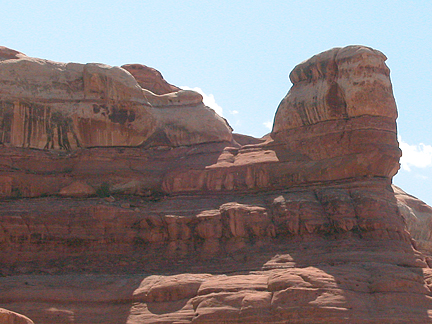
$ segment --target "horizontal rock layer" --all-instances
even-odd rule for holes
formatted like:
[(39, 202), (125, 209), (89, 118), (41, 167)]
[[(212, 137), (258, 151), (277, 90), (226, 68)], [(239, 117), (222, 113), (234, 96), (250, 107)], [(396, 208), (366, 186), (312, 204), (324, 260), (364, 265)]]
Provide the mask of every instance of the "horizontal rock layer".
[[(54, 198), (23, 199), (6, 202), (1, 206), (2, 287), (0, 306), (29, 315), (36, 322), (55, 323), (93, 323), (102, 320), (106, 323), (139, 323), (180, 322), (219, 323), (222, 317), (228, 324), (246, 320), (250, 323), (288, 321), (306, 323), (322, 318), (338, 323), (381, 323), (383, 318), (390, 322), (410, 318), (413, 323), (427, 323), (431, 305), (429, 278), (431, 274), (424, 256), (413, 249), (389, 181), (376, 179), (363, 182), (316, 186), (254, 195), (183, 196), (166, 198), (156, 201), (127, 197), (88, 198), (83, 200)], [(410, 300), (401, 307), (401, 294)], [(82, 279), (77, 274), (88, 274)]]
[[(312, 160), (327, 160), (342, 156), (344, 160), (357, 159), (352, 165), (356, 170), (344, 169), (348, 174), (371, 173), (375, 175), (390, 177), (394, 176), (399, 168), (400, 151), (398, 147), (396, 132), (396, 122), (397, 112), (389, 76), (390, 72), (385, 63), (386, 57), (380, 52), (367, 47), (349, 46), (344, 48), (336, 48), (316, 55), (297, 66), (290, 75), (293, 86), (278, 107), (271, 136), (278, 142), (284, 143), (286, 151), (294, 152)], [(370, 165), (364, 166), (358, 161), (371, 161)]]
[[(314, 238), (323, 236), (348, 238), (353, 237), (378, 240), (397, 240), (410, 243), (410, 239), (390, 188), (382, 180), (359, 183), (355, 186), (347, 184), (284, 191), (268, 194), (260, 194), (253, 197), (233, 195), (206, 197), (174, 197), (155, 201), (107, 197), (82, 200), (66, 200), (59, 198), (22, 199), (17, 201), (4, 202), (0, 208), (1, 225), (0, 240), (4, 263), (2, 268), (6, 275), (17, 271), (15, 262), (19, 263), (28, 258), (30, 268), (24, 267), (27, 272), (37, 271), (37, 264), (31, 265), (34, 260), (53, 262), (52, 258), (67, 257), (70, 249), (70, 256), (83, 253), (106, 254), (139, 251), (143, 262), (149, 261), (156, 266), (157, 262), (164, 262), (166, 257), (205, 260), (231, 254), (256, 245), (276, 244), (278, 240), (292, 240)], [(96, 269), (101, 265), (97, 262), (88, 269)], [(57, 271), (64, 271), (59, 264)], [(119, 268), (113, 265), (112, 272)]]
[[(242, 323), (312, 323), (373, 323), (394, 322), (430, 323), (430, 300), (429, 296), (431, 275), (430, 269), (410, 268), (401, 265), (360, 262), (355, 264), (315, 265), (299, 268), (283, 267), (293, 255), (288, 253), (275, 260), (282, 268), (235, 274), (214, 275), (190, 273), (168, 276), (155, 275), (151, 276), (125, 275), (110, 277), (103, 275), (37, 276), (23, 276), (15, 278), (0, 278), (2, 295), (6, 292), (8, 297), (20, 301), (7, 303), (11, 307), (24, 310), (23, 304), (32, 305), (31, 311), (35, 321), (46, 324), (71, 323), (207, 323)], [(401, 297), (404, 301), (401, 306)]]

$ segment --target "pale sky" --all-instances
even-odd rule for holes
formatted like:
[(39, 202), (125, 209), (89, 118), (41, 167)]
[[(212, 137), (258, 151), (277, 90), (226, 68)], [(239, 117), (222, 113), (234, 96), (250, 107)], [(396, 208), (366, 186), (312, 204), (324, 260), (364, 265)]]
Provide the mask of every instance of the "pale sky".
[(288, 75), (295, 65), (315, 54), (331, 48), (355, 44), (370, 46), (381, 51), (387, 56), (394, 92), (399, 112), (398, 126), (401, 145), (404, 153), (401, 169), (393, 182), (409, 193), (432, 204), (432, 191), (430, 185), (432, 178), (432, 59), (432, 1), (378, 1), (307, 1), (233, 1), (153, 1), (120, 0), (88, 1), (16, 1), (2, 2), (0, 25), (1, 44), (32, 56), (63, 62), (99, 62), (111, 65), (122, 65), (128, 63), (141, 63), (158, 69), (169, 83), (203, 92), (206, 102), (227, 118), (235, 132), (260, 137), (269, 132), (277, 106), (291, 86)]

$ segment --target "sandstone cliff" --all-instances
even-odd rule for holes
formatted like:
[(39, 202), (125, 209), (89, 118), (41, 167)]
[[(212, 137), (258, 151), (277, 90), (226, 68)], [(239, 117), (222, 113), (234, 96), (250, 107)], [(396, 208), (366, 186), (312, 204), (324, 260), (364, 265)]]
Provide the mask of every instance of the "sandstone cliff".
[[(60, 149), (67, 150), (90, 147), (154, 145), (154, 141), (162, 141), (164, 145), (174, 146), (196, 144), (204, 142), (230, 141), (232, 137), (230, 127), (210, 109), (203, 105), (201, 95), (195, 92), (182, 90), (169, 85), (154, 70), (151, 76), (154, 81), (150, 85), (139, 78), (140, 85), (128, 69), (137, 76), (140, 69), (135, 65), (124, 66), (126, 69), (93, 63), (86, 64), (60, 63), (28, 57), (21, 53), (12, 55), (13, 51), (0, 47), (0, 82), (1, 108), (0, 123), (1, 127), (0, 140), (6, 146), (45, 149)], [(162, 86), (173, 91), (159, 95), (151, 91), (159, 91)], [(206, 126), (196, 122), (198, 120), (204, 121)], [(148, 85), (151, 89), (141, 88)]]
[[(385, 56), (378, 51), (362, 46), (350, 46), (321, 53), (298, 65), (289, 76), (294, 84), (278, 108), (272, 133), (260, 140), (232, 134), (226, 122), (203, 104), (199, 94), (183, 91), (167, 83), (157, 71), (141, 65), (125, 65), (121, 68), (97, 64), (66, 64), (31, 58), (3, 47), (0, 51), (0, 131), (2, 142), (0, 158), (0, 243), (1, 249), (0, 306), (27, 315), (38, 323), (402, 323), (432, 323), (432, 272), (425, 254), (417, 250), (409, 229), (416, 238), (415, 223), (408, 218), (400, 193), (391, 187), (391, 178), (398, 171), (400, 154), (395, 125), (397, 114)], [(418, 235), (424, 242), (431, 236)]]
[(399, 210), (414, 241), (415, 247), (424, 253), (428, 258), (428, 263), (432, 264), (432, 207), (429, 206), (424, 202), (417, 198), (406, 193), (400, 188), (393, 186), (398, 205)]

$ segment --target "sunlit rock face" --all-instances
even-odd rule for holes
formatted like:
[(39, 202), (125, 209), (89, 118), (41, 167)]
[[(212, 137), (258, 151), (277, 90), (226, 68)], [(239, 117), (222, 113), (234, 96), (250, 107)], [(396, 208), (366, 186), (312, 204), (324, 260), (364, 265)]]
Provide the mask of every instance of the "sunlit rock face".
[(419, 199), (407, 193), (400, 188), (393, 185), (393, 188), (398, 204), (399, 210), (405, 221), (407, 228), (415, 242), (416, 248), (428, 256), (428, 261), (432, 267), (432, 207)]
[(351, 161), (351, 171), (344, 167), (345, 176), (380, 176), (391, 177), (398, 171), (400, 154), (396, 134), (396, 125), (397, 111), (389, 76), (390, 72), (385, 64), (386, 56), (379, 51), (363, 46), (349, 46), (344, 48), (336, 48), (316, 55), (295, 67), (290, 76), (293, 86), (280, 104), (276, 114), (272, 135), (275, 140), (284, 144), (287, 150), (303, 154), (305, 159), (333, 164), (342, 159)]
[[(131, 73), (123, 68), (94, 63), (85, 64), (69, 63), (60, 63), (28, 57), (23, 54), (3, 47), (0, 54), (0, 141), (6, 146), (45, 149), (73, 150), (78, 148), (95, 147), (154, 145), (150, 137), (163, 138), (163, 144), (169, 146), (187, 145), (208, 142), (232, 140), (231, 130), (225, 121), (202, 103), (202, 96), (192, 91), (185, 91), (173, 86), (169, 86), (155, 70), (149, 70), (153, 84), (150, 90), (143, 89)], [(203, 121), (213, 131), (207, 132), (207, 128), (200, 123), (186, 120), (191, 115)], [(155, 94), (151, 90), (159, 90), (160, 86), (165, 90), (161, 95)], [(144, 71), (140, 71), (140, 82)], [(135, 73), (137, 69), (129, 68)]]
[(173, 85), (168, 83), (163, 77), (161, 73), (155, 69), (141, 64), (126, 64), (121, 67), (131, 73), (142, 88), (150, 91), (157, 95), (161, 95), (180, 91), (181, 89)]
[[(237, 134), (233, 136), (225, 120), (203, 104), (201, 94), (181, 90), (165, 81), (156, 70), (137, 64), (113, 67), (101, 64), (65, 64), (30, 58), (16, 51), (0, 47), (0, 260), (0, 306), (44, 324), (103, 323), (111, 324), (166, 323), (432, 323), (431, 217), (431, 208), (391, 185), (392, 177), (397, 170), (400, 153), (396, 139), (396, 109), (384, 54), (364, 46), (350, 46), (321, 53), (295, 67), (290, 76), (293, 86), (278, 108), (272, 133), (260, 139)], [(6, 314), (15, 320), (17, 314), (0, 310), (0, 317)]]
[(0, 308), (0, 322), (3, 324), (34, 324), (34, 322), (25, 316), (2, 308)]
[(156, 128), (156, 121), (151, 112), (151, 108), (144, 98), (142, 90), (131, 75), (123, 69), (100, 64), (92, 64), (59, 63), (33, 58), (3, 60), (0, 64), (0, 76), (2, 127), (2, 142), (11, 146), (45, 149), (58, 149), (69, 150), (81, 147), (100, 146), (133, 146), (142, 144)]

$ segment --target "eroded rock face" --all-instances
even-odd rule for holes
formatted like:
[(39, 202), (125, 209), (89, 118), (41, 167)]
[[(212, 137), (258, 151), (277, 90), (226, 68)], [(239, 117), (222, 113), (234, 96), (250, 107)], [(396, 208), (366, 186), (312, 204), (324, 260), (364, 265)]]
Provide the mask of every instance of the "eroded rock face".
[(122, 69), (99, 64), (66, 64), (25, 57), (25, 58), (6, 60), (0, 63), (1, 119), (1, 138), (3, 144), (18, 147), (71, 150), (82, 147), (97, 146), (134, 146), (142, 144), (156, 128), (156, 121), (151, 113), (151, 109), (144, 98), (142, 90), (131, 75)]
[(12, 49), (2, 46), (0, 46), (0, 61), (12, 59), (17, 59), (26, 57), (26, 55), (22, 53)]
[(0, 322), (3, 324), (34, 324), (34, 322), (28, 318), (20, 314), (13, 312), (0, 308)]
[[(299, 188), (271, 193), (214, 197), (167, 197), (158, 201), (143, 200), (137, 197), (97, 198), (82, 200), (43, 198), (5, 202), (1, 207), (2, 226), (1, 241), (3, 249), (0, 305), (28, 315), (36, 321), (47, 323), (93, 323), (102, 319), (108, 323), (157, 323), (161, 321), (215, 323), (223, 319), (230, 324), (240, 321), (276, 323), (296, 319), (295, 323), (309, 323), (321, 318), (345, 324), (347, 315), (352, 323), (379, 323), (383, 320), (410, 319), (415, 323), (429, 322), (427, 311), (432, 305), (430, 298), (430, 272), (425, 257), (413, 249), (395, 198), (388, 182), (378, 179), (342, 185), (319, 186), (314, 189)], [(22, 275), (16, 280), (13, 274)]]
[(402, 216), (403, 216), (408, 230), (415, 241), (415, 247), (430, 257), (432, 254), (432, 207), (414, 196), (408, 194), (400, 188), (396, 186), (393, 186), (398, 203), (398, 207)]
[(349, 46), (344, 48), (336, 48), (316, 55), (300, 64), (291, 72), (290, 76), (293, 86), (280, 104), (276, 114), (272, 137), (278, 142), (282, 142), (287, 150), (302, 154), (305, 159), (322, 162), (322, 168), (327, 168), (338, 163), (340, 159), (351, 160), (351, 170), (344, 166), (345, 177), (350, 174), (354, 176), (362, 175), (391, 177), (398, 171), (400, 154), (396, 134), (396, 122), (397, 112), (389, 76), (390, 72), (385, 63), (386, 57), (379, 51), (364, 46)]
[[(175, 87), (164, 87), (175, 91), (158, 95), (147, 89), (142, 88), (133, 75), (123, 68), (93, 63), (86, 64), (60, 63), (28, 57), (18, 52), (4, 48), (1, 50), (0, 75), (0, 142), (4, 145), (15, 147), (70, 150), (91, 147), (152, 145), (151, 135), (158, 134), (164, 138), (163, 144), (170, 146), (187, 145), (207, 142), (232, 140), (231, 130), (224, 120), (203, 104), (201, 95), (192, 91), (181, 90)], [(185, 121), (186, 116), (192, 115), (202, 119), (214, 130), (208, 136), (200, 124)], [(153, 81), (164, 84), (155, 71)], [(173, 108), (170, 112), (163, 110)]]
[(389, 76), (390, 72), (385, 63), (386, 59), (385, 55), (378, 51), (364, 46), (349, 46), (344, 48), (337, 48), (318, 54), (296, 66), (290, 74), (290, 79), (293, 85), (289, 93), (282, 102), (278, 110), (274, 126), (273, 135), (286, 130), (332, 120), (351, 118), (365, 115), (387, 117), (396, 119), (397, 113), (395, 101), (393, 97), (392, 88)]
[(121, 67), (126, 70), (132, 74), (142, 88), (150, 91), (157, 95), (161, 95), (180, 91), (181, 89), (175, 86), (170, 84), (165, 80), (160, 72), (150, 67), (140, 64), (126, 64)]
[[(159, 73), (142, 65), (126, 65), (123, 69), (97, 64), (64, 64), (29, 58), (18, 52), (0, 47), (0, 91), (2, 100), (0, 174), (0, 306), (27, 315), (39, 323), (249, 323), (432, 323), (432, 274), (428, 252), (428, 207), (391, 186), (391, 179), (398, 167), (399, 151), (396, 139), (396, 110), (384, 54), (366, 47), (352, 46), (321, 53), (296, 67), (290, 75), (294, 85), (277, 110), (273, 132), (260, 140), (232, 133), (224, 120), (202, 104), (202, 97), (195, 92), (179, 90), (165, 82)], [(89, 127), (79, 126), (86, 117)]]

